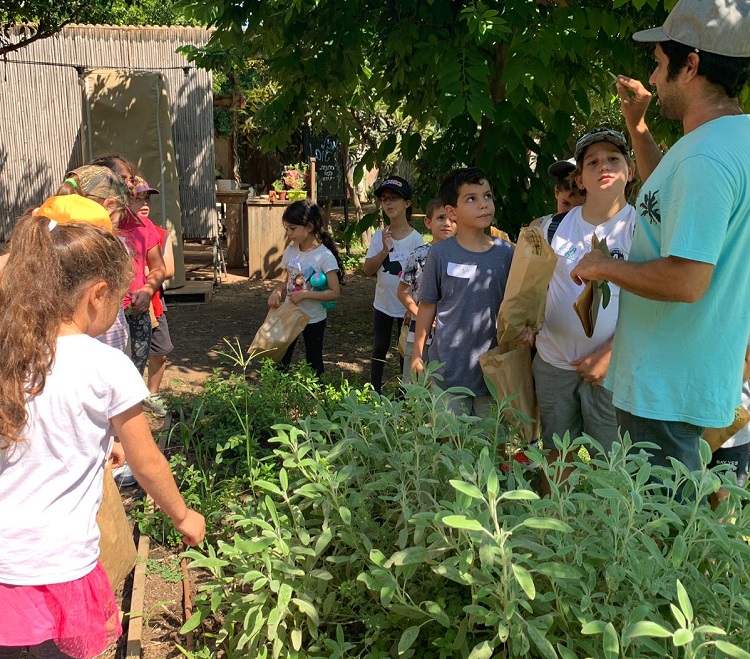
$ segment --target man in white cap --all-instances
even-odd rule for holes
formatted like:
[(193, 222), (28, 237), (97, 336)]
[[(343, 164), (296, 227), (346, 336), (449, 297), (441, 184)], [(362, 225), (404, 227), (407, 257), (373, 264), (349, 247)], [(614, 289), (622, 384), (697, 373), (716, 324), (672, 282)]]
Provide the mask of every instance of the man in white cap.
[(744, 352), (750, 331), (750, 179), (750, 117), (744, 115), (737, 98), (750, 76), (750, 0), (679, 0), (662, 27), (635, 33), (634, 40), (655, 43), (656, 68), (648, 81), (656, 90), (662, 116), (682, 122), (685, 135), (663, 156), (643, 120), (651, 95), (639, 82), (619, 75), (618, 91), (643, 184), (637, 203), (638, 218), (629, 260), (605, 259), (596, 249), (571, 272), (574, 281), (607, 280), (621, 286), (619, 318), (606, 385), (612, 390), (621, 432), (628, 431), (634, 441), (652, 441), (660, 448), (651, 450), (653, 464), (668, 465), (671, 456), (692, 469), (700, 468), (699, 440), (705, 428), (729, 426), (740, 400)]

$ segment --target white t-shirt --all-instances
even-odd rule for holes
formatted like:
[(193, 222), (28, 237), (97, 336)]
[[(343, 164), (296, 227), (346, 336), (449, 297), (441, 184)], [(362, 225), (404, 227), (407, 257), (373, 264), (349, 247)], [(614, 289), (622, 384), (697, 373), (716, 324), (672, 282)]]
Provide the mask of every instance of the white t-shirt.
[[(377, 271), (377, 281), (374, 300), (373, 304), (374, 308), (392, 317), (402, 318), (406, 310), (397, 297), (397, 292), (401, 273), (408, 257), (414, 249), (424, 244), (422, 235), (413, 229), (410, 234), (401, 240), (393, 240), (393, 247)], [(382, 229), (374, 234), (365, 258), (370, 258), (378, 254), (383, 248)]]
[[(302, 252), (297, 245), (291, 244), (285, 251), (282, 258), (282, 267), (288, 271), (287, 292), (289, 293), (301, 290), (313, 290), (310, 280), (317, 273), (326, 274), (339, 269), (335, 257), (329, 249), (321, 245), (308, 252)], [(309, 299), (304, 299), (297, 305), (310, 316), (309, 323), (316, 323), (326, 319), (327, 313), (321, 302)]]
[(149, 393), (138, 371), (126, 355), (86, 335), (77, 335), (58, 338), (55, 360), (42, 392), (27, 402), (29, 419), (22, 435), (26, 440), (0, 452), (0, 518), (2, 525), (0, 536), (0, 583), (15, 585), (42, 585), (67, 582), (85, 576), (94, 569), (99, 553), (98, 543), (100, 535), (96, 520), (103, 489), (103, 472), (109, 444), (110, 419), (142, 401)]
[[(599, 239), (605, 238), (611, 254), (614, 258), (626, 259), (629, 253), (634, 231), (636, 213), (632, 205), (628, 205), (602, 225), (594, 226), (585, 221), (582, 216), (582, 207), (575, 207), (563, 218), (550, 244), (557, 255), (558, 262), (547, 292), (545, 321), (536, 341), (537, 350), (544, 361), (560, 369), (575, 370), (570, 362), (591, 354), (613, 337), (617, 320), (620, 288), (610, 282), (611, 299), (606, 309), (599, 309), (595, 330), (591, 338), (586, 337), (580, 321), (572, 305), (584, 289), (574, 283), (569, 274), (584, 255), (591, 250), (591, 239), (595, 232)], [(542, 227), (546, 240), (549, 220)]]

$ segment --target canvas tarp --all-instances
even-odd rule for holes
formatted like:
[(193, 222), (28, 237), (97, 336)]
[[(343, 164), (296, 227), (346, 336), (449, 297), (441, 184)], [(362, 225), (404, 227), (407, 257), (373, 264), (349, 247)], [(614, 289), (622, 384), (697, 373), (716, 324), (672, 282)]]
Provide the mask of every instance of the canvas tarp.
[(150, 216), (155, 223), (168, 229), (171, 234), (175, 257), (175, 275), (169, 283), (170, 287), (184, 286), (185, 282), (179, 186), (172, 132), (172, 124), (166, 82), (159, 72), (127, 72), (107, 69), (89, 71), (83, 82), (83, 117), (82, 144), (84, 161), (89, 162), (98, 155), (109, 153), (122, 154), (133, 163), (151, 185), (160, 191), (160, 195), (153, 195)]

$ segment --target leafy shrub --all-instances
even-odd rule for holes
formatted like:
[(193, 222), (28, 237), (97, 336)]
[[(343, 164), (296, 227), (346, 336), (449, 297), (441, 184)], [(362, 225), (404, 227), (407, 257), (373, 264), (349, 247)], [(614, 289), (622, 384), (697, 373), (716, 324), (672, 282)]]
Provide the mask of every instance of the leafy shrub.
[[(362, 657), (479, 658), (676, 657), (750, 656), (741, 647), (750, 647), (749, 608), (746, 579), (750, 550), (742, 535), (750, 514), (738, 504), (745, 491), (726, 483), (730, 500), (715, 515), (701, 500), (722, 484), (717, 474), (704, 471), (691, 474), (678, 464), (674, 469), (653, 468), (627, 437), (605, 458), (593, 457), (588, 464), (574, 458), (584, 440), (560, 439), (562, 461), (548, 468), (538, 450), (527, 453), (541, 464), (553, 485), (553, 497), (541, 500), (532, 490), (520, 465), (513, 463), (507, 473), (496, 468), (504, 453), (505, 429), (501, 423), (446, 414), (440, 400), (422, 385), (413, 385), (403, 401), (359, 400), (354, 392), (317, 417), (275, 426), (275, 459), (281, 468), (253, 481), (253, 495), (233, 506), (227, 523), (236, 532), (204, 553), (189, 551), (193, 566), (210, 569), (214, 580), (203, 588), (196, 612), (182, 630), (193, 629), (215, 616), (220, 622), (212, 650), (228, 657)], [(558, 485), (567, 459), (574, 460), (566, 489)], [(734, 514), (737, 524), (722, 521)], [(693, 500), (675, 497), (678, 490)]]
[[(188, 505), (200, 510), (207, 520), (207, 530), (210, 535), (221, 537), (229, 504), (245, 497), (250, 489), (252, 481), (276, 469), (272, 462), (260, 462), (258, 458), (269, 453), (268, 442), (274, 423), (289, 423), (332, 407), (352, 390), (346, 381), (337, 386), (326, 380), (320, 381), (306, 364), (295, 365), (287, 372), (279, 371), (271, 360), (264, 360), (257, 383), (249, 382), (243, 374), (234, 374), (226, 378), (216, 371), (207, 381), (200, 395), (184, 395), (174, 400), (173, 406), (177, 421), (171, 429), (166, 453), (178, 485)], [(161, 511), (136, 513), (140, 529), (157, 541), (174, 545), (180, 543), (180, 534), (175, 531), (169, 519)], [(358, 392), (358, 400), (369, 397), (368, 392)]]

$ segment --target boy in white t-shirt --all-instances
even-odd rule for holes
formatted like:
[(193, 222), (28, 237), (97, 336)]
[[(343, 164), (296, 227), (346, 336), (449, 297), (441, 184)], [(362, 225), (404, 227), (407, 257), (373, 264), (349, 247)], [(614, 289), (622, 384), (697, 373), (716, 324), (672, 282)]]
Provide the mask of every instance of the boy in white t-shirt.
[[(587, 338), (572, 305), (583, 290), (571, 280), (570, 272), (586, 252), (590, 252), (593, 234), (606, 241), (612, 257), (625, 259), (630, 249), (635, 221), (635, 209), (626, 202), (626, 195), (634, 173), (626, 139), (620, 132), (600, 128), (583, 136), (576, 145), (575, 154), (577, 168), (574, 174), (577, 187), (587, 192), (584, 204), (569, 211), (560, 223), (550, 243), (558, 258), (558, 263), (548, 289), (545, 322), (536, 339), (537, 354), (533, 363), (535, 384), (540, 410), (543, 445), (550, 450), (549, 461), (557, 459), (553, 435), (563, 436), (567, 430), (573, 439), (586, 432), (608, 450), (618, 437), (612, 394), (601, 385), (608, 366), (618, 309), (619, 287), (610, 284), (611, 297), (606, 309), (600, 309), (593, 337)], [(541, 229), (548, 239), (548, 220)]]

